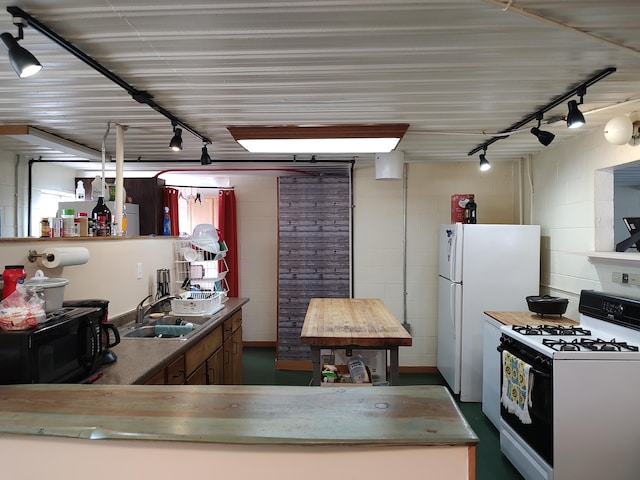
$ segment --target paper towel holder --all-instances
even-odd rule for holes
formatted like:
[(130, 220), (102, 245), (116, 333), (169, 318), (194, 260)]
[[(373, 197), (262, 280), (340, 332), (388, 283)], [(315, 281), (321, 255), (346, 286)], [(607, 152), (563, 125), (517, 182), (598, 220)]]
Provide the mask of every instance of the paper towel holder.
[(47, 261), (53, 261), (54, 259), (54, 255), (52, 254), (45, 254), (47, 253), (38, 254), (36, 250), (31, 248), (28, 252), (28, 256), (27, 257), (28, 261), (32, 263), (36, 261), (39, 258), (46, 258)]

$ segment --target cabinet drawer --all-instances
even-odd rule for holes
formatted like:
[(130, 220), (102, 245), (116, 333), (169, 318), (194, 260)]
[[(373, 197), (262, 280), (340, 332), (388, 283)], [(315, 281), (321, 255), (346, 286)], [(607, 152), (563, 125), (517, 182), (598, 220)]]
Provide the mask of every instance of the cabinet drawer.
[(185, 360), (187, 376), (188, 376), (207, 360), (216, 350), (222, 346), (222, 327), (217, 327), (212, 331), (199, 341), (185, 353)]
[(236, 330), (242, 326), (242, 310), (238, 310), (229, 318), (223, 323), (224, 335), (224, 340), (229, 339)]

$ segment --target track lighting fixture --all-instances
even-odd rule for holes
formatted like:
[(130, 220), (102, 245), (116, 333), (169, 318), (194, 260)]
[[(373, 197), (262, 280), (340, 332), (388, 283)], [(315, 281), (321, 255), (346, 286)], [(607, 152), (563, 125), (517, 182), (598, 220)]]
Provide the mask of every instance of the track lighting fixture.
[[(555, 136), (549, 132), (544, 132), (539, 129), (542, 116), (547, 112), (559, 106), (572, 97), (577, 95), (581, 98), (579, 104), (582, 104), (586, 89), (616, 71), (616, 67), (608, 67), (598, 72), (578, 86), (573, 88), (564, 94), (555, 98), (553, 101), (505, 129), (500, 131), (493, 137), (487, 141), (477, 146), (468, 152), (468, 156), (473, 155), (481, 150), (485, 150), (490, 145), (500, 140), (507, 138), (512, 134), (518, 133), (518, 131), (529, 123), (534, 120), (538, 120), (538, 127), (531, 128), (531, 133), (536, 136), (543, 145), (549, 145)], [(568, 128), (575, 128), (585, 123), (584, 117), (578, 108), (578, 102), (572, 100), (568, 102), (569, 112), (566, 118)]]
[[(150, 92), (138, 90), (124, 80), (91, 57), (34, 17), (17, 6), (6, 6), (7, 12), (13, 16), (13, 23), (19, 28), (19, 37), (15, 39), (9, 34), (2, 34), (1, 38), (10, 51), (10, 57), (12, 57), (11, 50), (17, 47), (29, 53), (17, 44), (17, 40), (22, 39), (22, 27), (29, 26), (49, 39), (111, 81), (125, 90), (133, 99), (139, 103), (147, 105), (171, 121), (174, 126), (174, 131), (178, 137), (180, 146), (178, 150), (182, 150), (181, 134), (183, 129), (197, 137), (205, 143), (211, 143), (210, 139), (176, 116), (154, 100), (153, 96)], [(36, 71), (43, 68), (34, 57)], [(28, 76), (24, 74), (21, 75), (12, 59), (12, 64), (20, 76)], [(178, 124), (181, 129), (175, 129)]]
[(174, 134), (171, 140), (169, 145), (170, 149), (177, 152), (183, 150), (183, 144), (181, 134), (182, 136), (182, 129), (176, 126), (176, 123), (173, 123), (173, 130)]
[[(569, 128), (579, 128), (585, 124), (585, 119), (583, 115), (580, 111), (578, 107), (578, 102), (575, 100), (570, 100), (568, 103), (568, 113), (566, 119), (568, 129)], [(579, 105), (583, 104), (583, 98), (586, 93), (586, 88), (582, 87), (575, 92), (580, 98)]]
[(212, 161), (208, 153), (207, 147), (205, 143), (202, 148), (202, 152), (201, 159), (200, 158), (201, 165), (210, 165)]
[(14, 38), (12, 34), (5, 32), (0, 35), (0, 37), (4, 43), (7, 49), (10, 62), (13, 68), (20, 78), (30, 77), (41, 70), (42, 66), (38, 60), (27, 50), (19, 45), (18, 40), (23, 40), (23, 28), (25, 24), (21, 18), (14, 18), (13, 21), (18, 28), (18, 37)]
[(537, 114), (536, 118), (538, 121), (538, 126), (531, 129), (531, 133), (536, 136), (538, 140), (542, 145), (547, 146), (552, 142), (555, 137), (553, 133), (546, 131), (540, 130), (541, 123), (542, 119), (542, 114)]
[(488, 171), (491, 167), (491, 166), (489, 162), (486, 158), (486, 149), (484, 149), (483, 153), (479, 155), (480, 161), (480, 170), (483, 171)]

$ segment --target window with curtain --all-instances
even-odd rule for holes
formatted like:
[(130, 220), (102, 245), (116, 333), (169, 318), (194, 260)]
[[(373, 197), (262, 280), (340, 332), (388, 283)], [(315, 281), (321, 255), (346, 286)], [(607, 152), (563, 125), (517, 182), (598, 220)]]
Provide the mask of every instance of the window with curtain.
[(178, 202), (179, 214), (179, 226), (180, 234), (185, 235), (191, 235), (195, 226), (199, 224), (209, 224), (218, 225), (218, 192), (196, 193), (192, 192), (190, 188), (186, 192), (181, 189)]

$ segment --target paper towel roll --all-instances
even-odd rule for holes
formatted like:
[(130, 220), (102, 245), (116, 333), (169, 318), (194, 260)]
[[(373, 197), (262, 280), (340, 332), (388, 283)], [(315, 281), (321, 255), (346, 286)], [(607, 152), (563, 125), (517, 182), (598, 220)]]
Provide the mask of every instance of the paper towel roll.
[(49, 248), (44, 250), (42, 260), (42, 266), (46, 268), (52, 268), (84, 264), (88, 262), (89, 258), (89, 252), (87, 248), (81, 247), (62, 247), (60, 248)]

